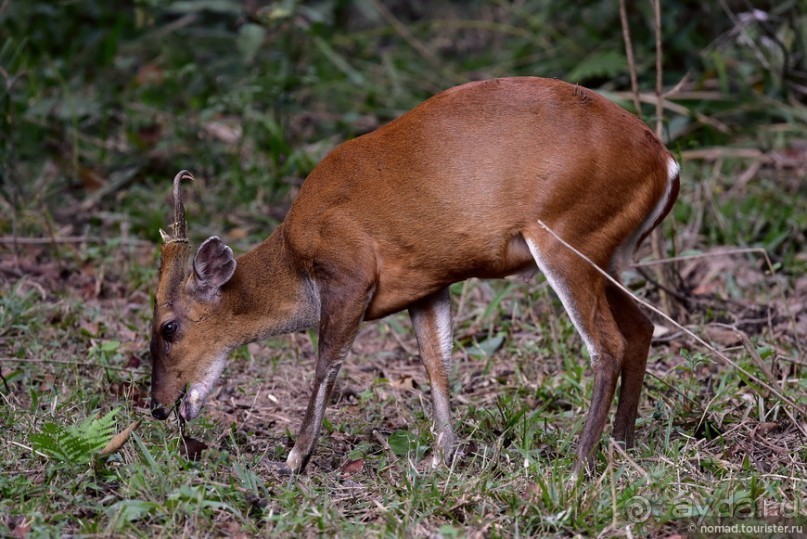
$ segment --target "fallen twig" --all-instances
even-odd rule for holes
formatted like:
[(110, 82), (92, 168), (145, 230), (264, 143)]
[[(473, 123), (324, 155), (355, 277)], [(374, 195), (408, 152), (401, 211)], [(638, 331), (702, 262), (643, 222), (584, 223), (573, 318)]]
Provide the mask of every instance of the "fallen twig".
[[(800, 405), (782, 393), (779, 389), (764, 381), (739, 365), (693, 332), (687, 329), (665, 313), (636, 295), (625, 287), (603, 269), (598, 266), (588, 257), (562, 238), (542, 221), (538, 219), (538, 224), (560, 243), (590, 265), (609, 281), (640, 304), (657, 314), (682, 331), (726, 364), (732, 367), (763, 387), (794, 408), (804, 416), (805, 412)], [(807, 429), (799, 423), (795, 422), (800, 431), (807, 437)]]
[(49, 364), (55, 364), (70, 365), (88, 367), (99, 367), (105, 369), (129, 372), (138, 372), (139, 369), (135, 369), (124, 367), (118, 367), (87, 362), (64, 360), (54, 360), (35, 358), (14, 358), (0, 357), (0, 362), (28, 363)]
[(645, 261), (632, 263), (630, 267), (643, 267), (663, 264), (667, 264), (682, 261), (703, 258), (709, 258), (721, 256), (726, 256), (751, 253), (767, 255), (767, 251), (762, 248), (734, 248), (724, 250), (704, 253), (700, 253)]
[(386, 438), (377, 430), (373, 430), (372, 433), (376, 439), (387, 452), (389, 457), (389, 465), (394, 464), (398, 459), (393, 450), (389, 444)]
[(729, 148), (717, 147), (715, 148), (705, 148), (693, 150), (686, 150), (681, 153), (682, 160), (687, 161), (695, 160), (714, 161), (726, 159), (750, 159), (758, 161), (765, 164), (775, 164), (782, 167), (795, 168), (804, 166), (804, 160), (800, 157), (788, 157), (784, 155), (776, 153), (768, 153), (756, 148)]
[(9, 444), (10, 443), (24, 449), (36, 454), (36, 455), (49, 459), (48, 455), (45, 454), (30, 447), (20, 443), (13, 440), (9, 440)]
[(150, 246), (154, 243), (145, 240), (122, 238), (106, 238), (86, 236), (67, 236), (47, 238), (11, 236), (0, 236), (0, 244), (7, 245), (16, 245), (29, 246), (59, 244), (69, 244), (92, 243), (96, 244), (109, 243), (116, 243), (121, 245), (144, 246)]
[[(662, 104), (664, 109), (689, 117), (693, 117), (700, 122), (710, 126), (722, 133), (729, 133), (731, 130), (729, 126), (720, 121), (688, 108), (672, 101), (665, 99)], [(659, 97), (651, 93), (640, 93), (639, 98), (642, 103), (655, 104), (659, 101)], [(619, 99), (632, 99), (632, 92), (602, 92), (607, 96), (612, 96)]]

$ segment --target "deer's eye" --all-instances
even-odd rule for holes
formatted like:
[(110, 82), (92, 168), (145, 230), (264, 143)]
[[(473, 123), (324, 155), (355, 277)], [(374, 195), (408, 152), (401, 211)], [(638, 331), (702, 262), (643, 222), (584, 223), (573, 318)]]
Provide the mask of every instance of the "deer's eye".
[(172, 320), (167, 322), (166, 322), (161, 326), (160, 333), (163, 339), (168, 342), (172, 342), (176, 335), (178, 329), (178, 325), (176, 321)]

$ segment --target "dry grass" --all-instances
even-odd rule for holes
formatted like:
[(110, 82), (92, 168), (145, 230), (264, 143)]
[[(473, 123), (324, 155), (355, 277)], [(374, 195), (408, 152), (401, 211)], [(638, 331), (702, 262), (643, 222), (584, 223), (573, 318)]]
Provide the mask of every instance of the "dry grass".
[[(713, 536), (706, 525), (763, 522), (806, 524), (807, 286), (806, 156), (803, 55), (793, 3), (738, 14), (734, 3), (664, 3), (665, 91), (636, 97), (646, 114), (663, 108), (667, 140), (683, 161), (682, 194), (663, 230), (671, 251), (669, 292), (677, 321), (710, 343), (740, 368), (715, 358), (662, 318), (654, 341), (640, 411), (636, 448), (626, 453), (605, 437), (592, 479), (570, 483), (573, 455), (592, 391), (588, 360), (562, 308), (539, 275), (531, 281), (472, 282), (455, 286), (454, 417), (463, 452), (449, 467), (429, 471), (430, 428), (428, 387), (406, 316), (364, 325), (341, 375), (308, 475), (280, 476), (271, 462), (285, 459), (303, 412), (313, 371), (315, 334), (296, 334), (236, 350), (204, 413), (184, 434), (207, 444), (194, 461), (184, 457), (179, 427), (148, 418), (149, 364), (147, 341), (159, 226), (166, 224), (168, 180), (180, 168), (191, 168), (200, 180), (186, 202), (194, 242), (217, 232), (241, 252), (264, 237), (283, 215), (308, 170), (334, 144), (383, 123), (454, 81), (509, 75), (556, 76), (588, 84), (625, 103), (631, 99), (616, 5), (588, 1), (572, 9), (560, 2), (411, 3), (382, 2), (354, 3), (377, 10), (376, 19), (349, 9), (341, 23), (334, 3), (290, 2), (291, 10), (260, 10), (260, 2), (171, 3), (126, 11), (106, 2), (5, 2), (0, 17), (10, 36), (0, 49), (4, 92), (0, 117), (0, 434), (0, 536), (249, 537), (259, 536), (576, 537)], [(117, 407), (120, 430), (141, 417), (144, 422), (121, 451), (107, 459), (78, 464), (41, 457), (31, 438), (49, 423), (71, 426)], [(658, 73), (648, 70), (656, 40), (640, 7), (627, 4), (639, 91), (653, 87)], [(637, 269), (627, 272), (628, 286), (653, 305), (660, 305), (658, 288)]]
[[(5, 426), (13, 443), (3, 448), (6, 468), (0, 480), (9, 501), (4, 504), (8, 529), (61, 529), (91, 533), (220, 535), (354, 533), (424, 536), (541, 534), (626, 536), (661, 535), (688, 529), (690, 522), (752, 522), (751, 517), (802, 523), (807, 457), (804, 447), (804, 415), (765, 388), (769, 384), (804, 407), (804, 343), (807, 310), (803, 275), (771, 274), (753, 253), (720, 254), (722, 247), (682, 261), (676, 292), (689, 327), (765, 383), (760, 384), (717, 361), (662, 319), (651, 355), (635, 449), (627, 454), (606, 439), (599, 457), (597, 475), (576, 485), (569, 482), (574, 445), (586, 411), (591, 379), (578, 337), (543, 280), (474, 281), (455, 286), (454, 414), (463, 452), (448, 469), (429, 471), (429, 388), (408, 320), (402, 314), (363, 327), (340, 377), (319, 446), (306, 475), (292, 479), (277, 474), (271, 462), (284, 459), (305, 406), (315, 358), (312, 334), (301, 333), (250, 345), (235, 354), (202, 419), (188, 426), (186, 433), (209, 445), (195, 464), (178, 457), (178, 426), (146, 420), (135, 442), (100, 468), (81, 470), (39, 458), (26, 449), (28, 435), (46, 420), (71, 423), (94, 410), (123, 405), (125, 421), (147, 415), (148, 367), (145, 351), (149, 278), (134, 290), (127, 285), (126, 271), (152, 260), (152, 248), (136, 245), (125, 252), (113, 249), (94, 252), (92, 266), (85, 265), (91, 246), (28, 245), (16, 255), (7, 250), (3, 270), (4, 315), (11, 320), (0, 337)], [(628, 282), (652, 302), (653, 289), (631, 272)], [(136, 513), (114, 503), (145, 503)], [(410, 452), (400, 454), (400, 440), (409, 441)], [(102, 344), (119, 341), (105, 357)], [(77, 505), (72, 517), (54, 516)]]

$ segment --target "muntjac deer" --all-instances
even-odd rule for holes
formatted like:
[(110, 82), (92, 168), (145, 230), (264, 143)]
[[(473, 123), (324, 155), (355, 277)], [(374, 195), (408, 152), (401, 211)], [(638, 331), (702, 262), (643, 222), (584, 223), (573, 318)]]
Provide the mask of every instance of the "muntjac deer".
[(450, 457), (456, 444), (450, 418), (449, 376), (452, 342), (449, 284), (473, 277), (496, 278), (539, 269), (559, 297), (590, 354), (595, 381), (591, 405), (577, 451), (576, 472), (585, 467), (602, 435), (618, 377), (622, 385), (612, 435), (631, 447), (653, 326), (631, 298), (559, 240), (567, 242), (614, 278), (642, 240), (667, 215), (679, 192), (679, 166), (664, 145), (640, 120), (591, 90), (555, 80), (535, 78), (509, 78), (470, 83), (441, 92), (386, 126), (338, 146), (310, 173), (283, 223), (261, 244), (237, 258), (218, 236), (203, 241), (188, 268), (190, 252), (179, 182), (192, 176), (184, 170), (175, 177), (173, 189), (175, 220), (171, 236), (165, 233), (151, 336), (153, 416), (164, 420), (175, 406), (183, 421), (196, 417), (234, 347), (259, 339), (318, 325), (318, 356), (313, 386), (296, 442), (286, 462), (292, 472), (302, 472), (312, 455), (337, 374), (362, 322), (409, 309), (421, 357), (431, 383), (436, 461)]

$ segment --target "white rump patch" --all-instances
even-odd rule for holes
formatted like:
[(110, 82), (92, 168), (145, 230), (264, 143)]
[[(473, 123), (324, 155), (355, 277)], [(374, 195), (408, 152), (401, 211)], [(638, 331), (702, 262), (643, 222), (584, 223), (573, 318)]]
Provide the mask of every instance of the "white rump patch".
[[(671, 156), (668, 162), (668, 181), (671, 183), (674, 178), (679, 175), (680, 171), (680, 166)], [(669, 190), (668, 193), (669, 195)]]
[[(656, 222), (664, 210), (671, 195), (674, 180), (678, 175), (680, 171), (680, 165), (670, 156), (667, 166), (668, 172), (667, 185), (664, 193), (651, 213), (645, 220), (639, 228), (635, 241), (649, 230)], [(632, 245), (631, 252), (626, 254), (630, 255), (636, 246)]]
[(631, 258), (637, 247), (638, 240), (649, 231), (659, 218), (661, 214), (664, 210), (671, 195), (674, 181), (680, 172), (680, 166), (671, 156), (667, 163), (667, 169), (668, 175), (666, 188), (664, 193), (651, 213), (645, 219), (629, 239), (619, 247), (612, 260), (610, 266), (611, 272), (617, 272), (628, 265)]

